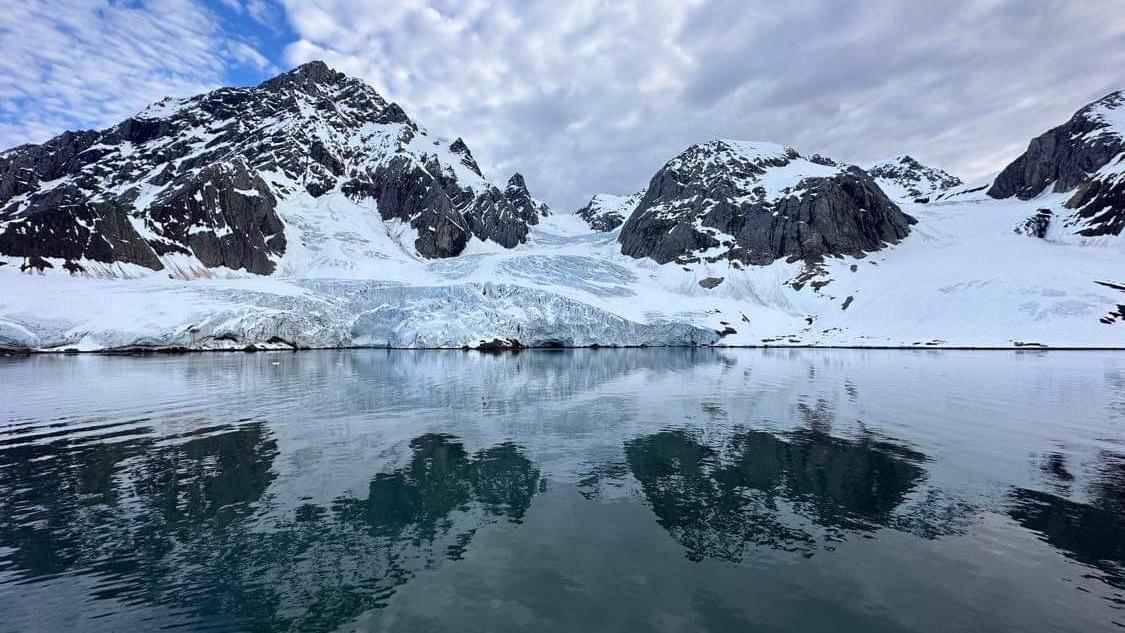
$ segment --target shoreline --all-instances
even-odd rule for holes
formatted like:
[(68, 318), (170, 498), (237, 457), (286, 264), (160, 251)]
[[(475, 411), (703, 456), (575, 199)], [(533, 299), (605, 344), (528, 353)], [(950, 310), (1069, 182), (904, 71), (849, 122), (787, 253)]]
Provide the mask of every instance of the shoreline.
[(322, 351), (339, 351), (376, 350), (407, 352), (471, 352), (496, 355), (526, 352), (544, 352), (586, 350), (641, 349), (784, 350), (920, 351), (1039, 352), (1125, 352), (1125, 347), (1084, 346), (1008, 345), (902, 346), (886, 345), (595, 345), (579, 346), (526, 346), (497, 348), (485, 347), (392, 347), (370, 346), (314, 347), (215, 348), (118, 348), (89, 350), (67, 349), (0, 349), (0, 357), (59, 356), (172, 356), (198, 354), (233, 354), (292, 353)]

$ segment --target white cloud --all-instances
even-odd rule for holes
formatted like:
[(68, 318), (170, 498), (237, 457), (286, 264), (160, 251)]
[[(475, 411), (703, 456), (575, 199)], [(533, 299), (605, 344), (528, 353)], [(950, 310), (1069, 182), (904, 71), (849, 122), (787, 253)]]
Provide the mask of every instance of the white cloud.
[(135, 3), (106, 0), (34, 0), (9, 4), (0, 15), (0, 138), (0, 147), (42, 141), (66, 129), (103, 126), (117, 122), (166, 95), (187, 96), (221, 85), (227, 68), (236, 63), (265, 68), (266, 59), (249, 45), (225, 36), (217, 18), (196, 0), (143, 0)]
[(291, 25), (301, 39), (286, 49), (288, 63), (318, 58), (366, 79), (435, 132), (464, 136), (491, 176), (501, 178), (517, 168), (528, 176), (531, 188), (569, 209), (597, 190), (624, 191), (639, 187), (666, 159), (691, 144), (719, 136), (771, 140), (860, 162), (906, 151), (970, 177), (998, 168), (1020, 151), (1030, 137), (1065, 119), (1077, 107), (1119, 85), (1125, 54), (1125, 18), (1113, 0), (1088, 1), (958, 0), (939, 4), (799, 0), (783, 3), (741, 0), (528, 2), (509, 0), (284, 0)]
[(259, 24), (266, 26), (276, 31), (282, 10), (280, 6), (276, 4), (275, 0), (219, 0), (225, 7), (237, 14), (246, 16)]
[(695, 2), (659, 0), (637, 3), (584, 0), (523, 6), (515, 2), (455, 2), (314, 0), (286, 2), (291, 25), (303, 39), (287, 49), (288, 62), (295, 63), (320, 58), (346, 72), (363, 77), (391, 99), (400, 101), (417, 120), (440, 133), (464, 136), (495, 179), (520, 169), (530, 177), (530, 185), (553, 202), (575, 203), (578, 195), (594, 185), (616, 189), (636, 185), (638, 171), (623, 175), (609, 160), (641, 150), (651, 168), (669, 149), (650, 142), (661, 132), (651, 126), (663, 100), (680, 90), (692, 62), (675, 40)]
[[(0, 146), (44, 139), (67, 128), (109, 125), (166, 95), (185, 96), (223, 84), (235, 65), (261, 77), (281, 66), (319, 59), (366, 80), (436, 133), (464, 136), (488, 174), (499, 181), (519, 169), (535, 192), (562, 209), (573, 209), (593, 192), (626, 192), (641, 187), (664, 161), (691, 144), (718, 137), (775, 141), (861, 163), (905, 152), (969, 178), (997, 169), (1021, 151), (1030, 137), (1065, 119), (1077, 107), (1121, 85), (1125, 54), (1125, 15), (1114, 0), (952, 0), (940, 4), (881, 0), (793, 0), (783, 3), (747, 0), (218, 0), (217, 11), (243, 20), (223, 20), (196, 0), (32, 0), (8, 5), (0, 17)], [(284, 60), (270, 60), (234, 31), (260, 35), (272, 43), (292, 35)], [(285, 32), (278, 12), (284, 7), (292, 33)]]
[(265, 70), (273, 67), (270, 60), (251, 46), (243, 42), (233, 42), (229, 44), (229, 48), (232, 58), (240, 64), (252, 67), (259, 70)]

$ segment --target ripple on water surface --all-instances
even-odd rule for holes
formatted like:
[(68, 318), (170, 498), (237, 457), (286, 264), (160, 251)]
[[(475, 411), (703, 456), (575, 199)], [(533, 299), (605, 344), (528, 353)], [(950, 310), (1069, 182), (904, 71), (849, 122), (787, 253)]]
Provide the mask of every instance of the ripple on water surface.
[(449, 352), (336, 351), (295, 353), (0, 358), (0, 513), (0, 631), (180, 628), (225, 631), (443, 630), (632, 631), (852, 630), (863, 631), (1094, 631), (1125, 627), (1125, 358), (1118, 354), (668, 349), (539, 351), (508, 355)]

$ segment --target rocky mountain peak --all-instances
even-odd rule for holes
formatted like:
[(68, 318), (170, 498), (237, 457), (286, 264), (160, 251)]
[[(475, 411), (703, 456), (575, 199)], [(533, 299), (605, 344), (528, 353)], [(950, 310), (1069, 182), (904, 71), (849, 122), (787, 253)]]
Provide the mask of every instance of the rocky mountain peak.
[(298, 90), (310, 94), (316, 94), (330, 87), (338, 87), (348, 83), (359, 81), (350, 78), (346, 75), (331, 68), (322, 61), (317, 60), (308, 62), (267, 80), (258, 86), (263, 89), (278, 91)]
[[(0, 255), (127, 264), (162, 270), (171, 258), (194, 269), (227, 268), (269, 275), (285, 255), (290, 223), (325, 197), (340, 196), (382, 219), (408, 223), (418, 234), (410, 248), (425, 257), (457, 256), (472, 237), (512, 247), (526, 239), (530, 219), (542, 213), (538, 205), (532, 213), (518, 207), (482, 176), (465, 143), (435, 138), (367, 84), (312, 61), (254, 87), (221, 89), (186, 99), (165, 99), (106, 130), (64, 133), (40, 145), (26, 145), (0, 154)], [(309, 226), (310, 240), (320, 239)]]
[(1084, 107), (1074, 114), (1069, 121), (1048, 131), (1032, 140), (1026, 152), (1001, 172), (988, 194), (995, 198), (1019, 197), (1026, 200), (1036, 197), (1050, 186), (1054, 192), (1063, 192), (1072, 190), (1096, 171), (1118, 156), (1122, 148), (1125, 129), (1125, 91), (1116, 91)]
[(944, 191), (962, 184), (962, 180), (942, 170), (925, 165), (909, 155), (900, 156), (874, 164), (866, 170), (877, 182), (887, 195), (896, 200), (905, 201), (923, 202)]
[(1125, 228), (1125, 90), (1114, 92), (1080, 109), (1067, 122), (1031, 140), (1027, 150), (1000, 173), (988, 191), (990, 197), (1030, 200), (1049, 190), (1054, 193), (1073, 193), (1062, 205), (1071, 212), (1061, 214), (1069, 229), (1082, 236), (1119, 235)]
[(734, 174), (752, 177), (756, 174), (762, 174), (770, 167), (781, 167), (800, 157), (795, 149), (772, 143), (719, 139), (690, 147), (666, 165), (667, 169), (708, 177), (712, 175), (723, 177)]
[(461, 138), (457, 138), (449, 145), (450, 152), (460, 158), (461, 163), (468, 168), (474, 173), (481, 177), (482, 173), (479, 166), (466, 143)]
[(517, 172), (509, 178), (504, 194), (515, 210), (516, 215), (523, 221), (531, 225), (538, 224), (540, 218), (550, 215), (549, 205), (534, 198), (530, 193), (523, 175)]
[(730, 260), (746, 264), (766, 264), (780, 258), (813, 259), (829, 255), (860, 255), (906, 236), (913, 221), (889, 200), (872, 178), (861, 170), (818, 155), (814, 163), (792, 148), (771, 143), (718, 140), (691, 147), (667, 163), (651, 180), (646, 191), (623, 226), (619, 239), (624, 255), (652, 258), (659, 263)]
[(601, 232), (610, 232), (620, 227), (635, 208), (637, 204), (644, 195), (645, 191), (642, 191), (629, 196), (606, 194), (595, 194), (585, 206), (576, 211), (576, 215), (587, 223), (593, 230)]
[(526, 191), (527, 187), (526, 182), (523, 175), (517, 172), (516, 171), (509, 179), (507, 183), (507, 189), (516, 189)]

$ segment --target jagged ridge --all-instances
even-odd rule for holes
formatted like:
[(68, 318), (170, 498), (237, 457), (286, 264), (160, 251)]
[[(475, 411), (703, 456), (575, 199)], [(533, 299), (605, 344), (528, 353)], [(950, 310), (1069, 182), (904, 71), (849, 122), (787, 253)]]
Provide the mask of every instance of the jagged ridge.
[(67, 132), (40, 145), (24, 145), (0, 154), (0, 254), (41, 261), (45, 258), (133, 264), (158, 271), (179, 257), (208, 268), (222, 267), (271, 274), (287, 248), (285, 206), (293, 201), (338, 192), (367, 205), (384, 220), (398, 220), (414, 228), (416, 253), (429, 258), (456, 256), (473, 236), (512, 247), (526, 240), (529, 223), (548, 211), (509, 191), (502, 191), (486, 180), (464, 141), (433, 138), (403, 111), (362, 82), (339, 73), (320, 62), (311, 62), (251, 88), (223, 88), (189, 99), (165, 99), (117, 125), (101, 131)]
[(942, 170), (924, 165), (909, 155), (903, 155), (871, 165), (866, 171), (873, 177), (884, 192), (893, 199), (910, 202), (927, 202), (935, 195), (962, 184), (961, 179)]

